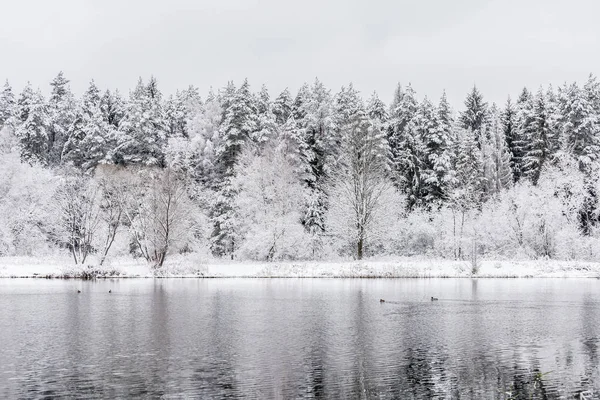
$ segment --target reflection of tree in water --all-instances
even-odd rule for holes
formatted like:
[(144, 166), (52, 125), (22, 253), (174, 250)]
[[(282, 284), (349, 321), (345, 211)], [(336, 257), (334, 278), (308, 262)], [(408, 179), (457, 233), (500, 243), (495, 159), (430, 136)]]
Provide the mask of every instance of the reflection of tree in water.
[(209, 315), (207, 329), (211, 332), (207, 335), (208, 341), (204, 345), (202, 351), (211, 353), (208, 364), (204, 359), (197, 359), (199, 366), (195, 367), (191, 379), (198, 387), (198, 391), (208, 397), (216, 396), (220, 398), (239, 398), (240, 394), (235, 381), (235, 369), (232, 363), (231, 345), (235, 339), (231, 337), (232, 330), (236, 329), (235, 322), (230, 320), (231, 316), (235, 314), (227, 302), (222, 299), (222, 293), (218, 290), (213, 299), (207, 306), (211, 308)]
[(584, 355), (584, 375), (581, 379), (581, 386), (585, 389), (591, 389), (595, 386), (600, 386), (600, 368), (598, 360), (599, 330), (598, 322), (600, 319), (600, 310), (593, 298), (587, 293), (583, 298), (583, 306), (580, 314), (581, 318), (583, 338), (582, 342)]

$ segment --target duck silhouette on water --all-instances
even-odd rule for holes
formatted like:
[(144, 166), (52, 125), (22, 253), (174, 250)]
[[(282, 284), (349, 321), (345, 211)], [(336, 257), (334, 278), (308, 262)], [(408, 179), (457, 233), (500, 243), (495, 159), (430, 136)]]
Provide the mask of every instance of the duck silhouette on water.
[(385, 300), (383, 299), (378, 300), (381, 302), (379, 303), (385, 303)]
[(432, 296), (431, 299), (431, 301), (438, 301), (439, 299), (435, 297)]

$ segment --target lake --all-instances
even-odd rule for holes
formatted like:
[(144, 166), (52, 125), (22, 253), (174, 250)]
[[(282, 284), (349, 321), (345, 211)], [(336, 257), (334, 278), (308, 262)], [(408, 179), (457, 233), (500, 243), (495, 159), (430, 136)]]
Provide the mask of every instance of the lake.
[(484, 399), (577, 398), (582, 391), (592, 391), (590, 398), (600, 399), (600, 279), (173, 279), (131, 279), (90, 281), (27, 279), (0, 279), (0, 398), (127, 398), (134, 397), (176, 399), (199, 398), (394, 398), (398, 399), (453, 398)]

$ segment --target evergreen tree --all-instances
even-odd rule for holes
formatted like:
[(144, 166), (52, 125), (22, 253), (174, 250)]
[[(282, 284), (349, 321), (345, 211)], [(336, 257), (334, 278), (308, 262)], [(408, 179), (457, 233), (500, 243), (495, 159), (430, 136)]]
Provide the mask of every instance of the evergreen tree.
[(392, 176), (397, 187), (403, 192), (407, 194), (408, 208), (411, 209), (421, 203), (422, 183), (421, 171), (423, 166), (423, 144), (419, 132), (418, 122), (416, 118), (418, 106), (414, 91), (410, 85), (408, 85), (396, 107), (391, 112), (391, 118), (390, 123), (392, 132), (388, 139), (390, 147), (392, 160)]
[(233, 81), (229, 81), (225, 87), (218, 92), (218, 100), (221, 107), (223, 113), (222, 119), (224, 122), (226, 118), (226, 114), (233, 102), (237, 92), (237, 89), (234, 84)]
[(63, 161), (68, 162), (86, 171), (92, 170), (100, 163), (106, 160), (107, 156), (114, 144), (110, 141), (114, 136), (113, 132), (114, 128), (108, 122), (105, 118), (101, 107), (102, 103), (99, 90), (93, 81), (92, 81), (83, 96), (81, 104), (77, 109), (74, 123), (69, 128), (69, 136), (64, 148), (62, 157)]
[[(489, 116), (489, 122), (485, 136), (489, 138), (484, 141), (482, 149), (484, 173), (486, 185), (486, 193), (492, 196), (498, 194), (504, 189), (511, 187), (513, 183), (513, 171), (511, 167), (511, 156), (505, 135), (506, 127), (506, 109), (501, 113), (494, 104), (490, 109)], [(513, 105), (508, 104), (509, 107)]]
[(32, 88), (30, 83), (28, 82), (21, 93), (18, 100), (17, 107), (17, 116), (20, 123), (24, 123), (28, 119), (30, 111), (34, 102), (35, 94)]
[(126, 110), (126, 106), (125, 102), (118, 91), (111, 92), (107, 89), (101, 99), (100, 106), (103, 116), (104, 120), (109, 124), (115, 129), (118, 129), (121, 121), (122, 121), (125, 115)]
[(193, 86), (189, 86), (188, 88), (182, 91), (177, 90), (176, 95), (174, 96), (170, 96), (166, 103), (165, 108), (166, 121), (168, 128), (168, 137), (188, 137), (189, 134), (187, 124), (188, 121), (196, 110), (202, 107), (202, 101), (200, 97), (198, 89)]
[(51, 95), (49, 99), (48, 110), (49, 116), (48, 139), (48, 163), (51, 165), (57, 165), (61, 163), (61, 158), (65, 144), (69, 135), (68, 131), (75, 118), (75, 99), (68, 86), (69, 80), (66, 79), (61, 71), (50, 84), (52, 87)]
[(291, 114), (295, 120), (299, 123), (304, 120), (307, 110), (307, 105), (309, 101), (311, 94), (309, 85), (305, 82), (300, 88), (292, 104)]
[(366, 110), (369, 118), (377, 124), (381, 124), (377, 128), (382, 132), (387, 132), (386, 125), (389, 119), (389, 116), (384, 102), (380, 100), (376, 92), (373, 92), (367, 104), (367, 108)]
[(153, 77), (146, 86), (140, 78), (135, 89), (131, 94), (124, 117), (119, 123), (119, 129), (117, 139), (117, 147), (112, 151), (110, 156), (114, 162), (126, 165), (136, 164), (150, 166), (164, 166), (164, 150), (167, 138), (167, 129), (161, 100), (162, 96), (158, 88), (157, 81)]
[(447, 198), (448, 185), (452, 179), (451, 151), (452, 141), (448, 117), (448, 106), (445, 94), (442, 97), (439, 111), (437, 111), (429, 100), (425, 99), (421, 104), (416, 117), (423, 146), (422, 179), (422, 191), (420, 195), (428, 208), (429, 207), (441, 206), (442, 202)]
[(232, 82), (227, 86), (221, 99), (221, 104), (228, 107), (224, 112), (224, 118), (221, 126), (222, 138), (217, 154), (218, 174), (221, 178), (211, 207), (210, 216), (213, 226), (213, 230), (211, 234), (211, 248), (214, 254), (219, 256), (230, 255), (232, 259), (237, 246), (235, 212), (235, 189), (230, 185), (238, 159), (245, 146), (253, 142), (259, 142), (263, 140), (258, 137), (258, 115), (257, 102), (250, 90), (249, 84), (246, 79), (233, 95), (230, 91), (233, 86)]
[(254, 136), (254, 141), (262, 144), (275, 137), (277, 128), (276, 118), (273, 112), (273, 105), (271, 102), (269, 92), (264, 84), (256, 97), (257, 123), (257, 131)]
[[(222, 101), (222, 106), (229, 106), (224, 112), (224, 118), (222, 123), (223, 137), (222, 147), (218, 149), (219, 157), (218, 161), (221, 172), (224, 176), (229, 176), (233, 173), (233, 169), (245, 143), (251, 142), (256, 136), (258, 125), (258, 111), (247, 80), (246, 79), (230, 100), (228, 97), (226, 101)], [(228, 93), (231, 83), (226, 89), (225, 93)]]
[(460, 121), (463, 128), (472, 131), (475, 136), (475, 139), (478, 147), (481, 148), (482, 136), (482, 130), (487, 119), (488, 107), (487, 103), (483, 101), (483, 97), (475, 85), (471, 91), (467, 96), (464, 103), (466, 110), (460, 114)]
[(308, 232), (314, 235), (320, 235), (325, 230), (325, 212), (327, 208), (327, 198), (325, 192), (324, 183), (333, 165), (336, 151), (334, 134), (335, 124), (335, 118), (333, 110), (333, 100), (329, 91), (317, 78), (310, 90), (310, 94), (302, 93), (303, 101), (302, 106), (297, 115), (305, 115), (299, 122), (302, 129), (302, 138), (301, 157), (305, 167), (306, 184), (314, 200), (308, 201), (303, 223)]
[(533, 115), (534, 101), (533, 97), (527, 88), (524, 88), (518, 98), (514, 108), (513, 125), (513, 134), (510, 143), (514, 181), (517, 182), (525, 175), (524, 160), (531, 136), (530, 133), (534, 119)]
[(24, 122), (17, 128), (16, 135), (19, 140), (21, 157), (22, 161), (32, 164), (48, 165), (48, 160), (49, 126), (50, 122), (47, 107), (44, 99), (40, 91), (30, 94), (31, 87), (26, 87), (22, 95), (20, 104), (23, 108), (18, 112), (22, 116), (27, 116)]
[(394, 92), (393, 98), (391, 103), (390, 106), (390, 115), (393, 115), (395, 110), (397, 110), (401, 103), (404, 96), (404, 92), (400, 83), (398, 83)]
[(364, 104), (359, 92), (353, 87), (352, 82), (347, 87), (343, 86), (340, 91), (335, 97), (334, 102), (334, 109), (336, 130), (340, 131), (342, 127), (348, 124), (351, 119), (358, 113), (364, 110)]
[(479, 206), (484, 198), (484, 186), (486, 182), (485, 178), (483, 157), (480, 149), (478, 148), (475, 136), (471, 129), (461, 129), (458, 134), (458, 140), (455, 149), (455, 162), (456, 180), (451, 190), (450, 201), (453, 207), (463, 210), (469, 210)]
[(535, 186), (538, 182), (541, 172), (544, 166), (549, 160), (554, 150), (552, 146), (554, 134), (550, 129), (550, 119), (546, 103), (545, 95), (540, 88), (534, 100), (533, 108), (530, 116), (526, 118), (527, 123), (522, 134), (526, 139), (526, 143), (524, 147), (524, 153), (522, 170), (524, 174), (530, 178)]
[(13, 93), (12, 88), (7, 80), (1, 93), (0, 94), (0, 129), (7, 125), (13, 125), (17, 122), (13, 120), (16, 115), (16, 106), (15, 97)]
[(505, 105), (505, 107), (502, 113), (502, 123), (503, 133), (506, 142), (506, 146), (510, 156), (510, 165), (512, 172), (513, 179), (515, 182), (521, 177), (521, 168), (520, 168), (522, 157), (520, 150), (516, 145), (517, 141), (518, 143), (516, 120), (516, 111), (515, 106), (512, 102), (510, 96)]
[(281, 126), (287, 122), (292, 113), (293, 99), (292, 101), (291, 95), (287, 87), (275, 100), (273, 106), (273, 113), (275, 116), (275, 120), (277, 124)]
[(575, 84), (570, 85), (559, 92), (559, 99), (561, 115), (562, 139), (562, 143), (563, 151), (574, 156), (578, 162), (580, 170), (588, 173), (592, 170), (600, 152), (600, 138), (598, 134), (600, 127), (599, 115), (595, 113), (593, 102), (586, 90), (581, 89)]

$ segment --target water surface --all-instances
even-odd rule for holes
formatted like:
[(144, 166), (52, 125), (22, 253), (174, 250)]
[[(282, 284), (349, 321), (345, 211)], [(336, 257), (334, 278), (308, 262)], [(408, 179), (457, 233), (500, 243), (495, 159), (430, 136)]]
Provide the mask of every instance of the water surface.
[(96, 281), (21, 279), (0, 279), (0, 398), (125, 398), (134, 397), (157, 398), (463, 398), (483, 399), (578, 398), (581, 391), (593, 391), (593, 398), (600, 398), (600, 279), (396, 279), (392, 280), (330, 279), (131, 279)]

